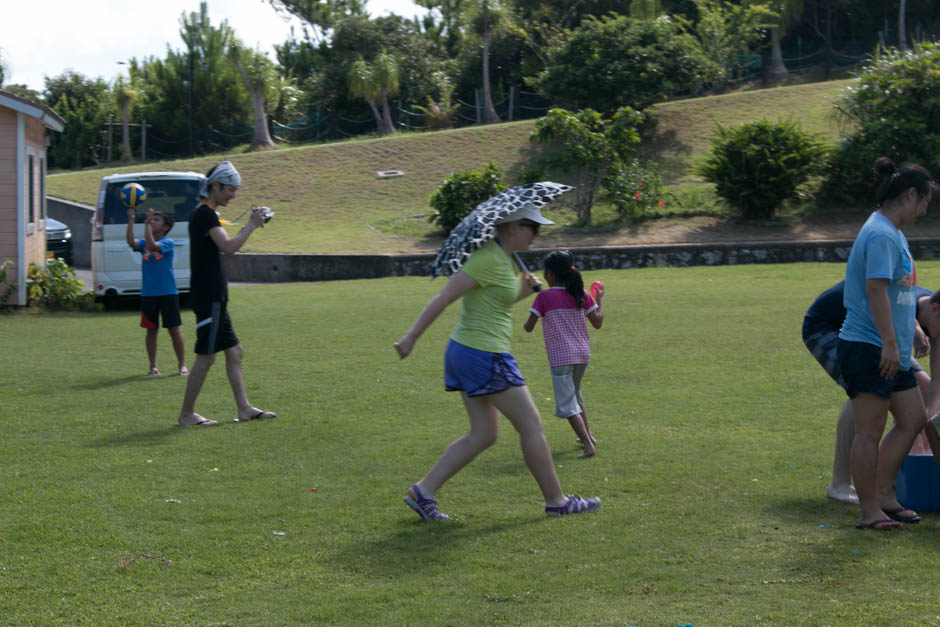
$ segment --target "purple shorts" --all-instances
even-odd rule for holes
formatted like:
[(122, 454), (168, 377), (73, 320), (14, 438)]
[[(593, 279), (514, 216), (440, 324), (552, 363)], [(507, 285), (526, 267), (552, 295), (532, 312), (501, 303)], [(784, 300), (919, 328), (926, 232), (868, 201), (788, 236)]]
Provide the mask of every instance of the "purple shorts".
[(445, 390), (450, 391), (463, 391), (470, 397), (496, 394), (514, 386), (526, 385), (514, 357), (508, 353), (493, 353), (472, 348), (450, 340), (445, 351)]

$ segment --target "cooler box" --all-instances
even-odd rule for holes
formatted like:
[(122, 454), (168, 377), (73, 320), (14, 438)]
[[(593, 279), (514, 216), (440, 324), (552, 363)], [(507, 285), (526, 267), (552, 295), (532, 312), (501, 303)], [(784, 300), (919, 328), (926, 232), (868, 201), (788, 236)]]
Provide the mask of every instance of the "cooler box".
[(938, 468), (933, 455), (916, 455), (912, 454), (907, 457), (898, 473), (895, 482), (896, 495), (899, 502), (906, 507), (921, 512), (940, 511), (940, 468)]

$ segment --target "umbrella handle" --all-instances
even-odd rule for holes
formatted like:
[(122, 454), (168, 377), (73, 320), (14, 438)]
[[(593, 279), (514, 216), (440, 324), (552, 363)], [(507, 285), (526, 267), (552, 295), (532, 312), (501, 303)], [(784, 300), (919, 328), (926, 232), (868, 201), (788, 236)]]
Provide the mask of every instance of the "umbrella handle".
[[(531, 274), (525, 264), (520, 257), (517, 252), (513, 252), (513, 256), (517, 264), (521, 271), (525, 274)], [(532, 288), (535, 292), (539, 292), (543, 286), (539, 285), (536, 285)]]

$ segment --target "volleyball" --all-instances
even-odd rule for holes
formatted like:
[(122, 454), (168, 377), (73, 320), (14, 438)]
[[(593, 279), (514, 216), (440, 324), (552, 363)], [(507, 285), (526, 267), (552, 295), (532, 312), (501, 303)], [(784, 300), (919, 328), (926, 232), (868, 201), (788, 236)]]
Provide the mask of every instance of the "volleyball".
[(129, 208), (133, 208), (144, 201), (147, 197), (146, 189), (141, 185), (137, 183), (127, 183), (121, 189), (120, 194), (120, 198), (123, 205)]

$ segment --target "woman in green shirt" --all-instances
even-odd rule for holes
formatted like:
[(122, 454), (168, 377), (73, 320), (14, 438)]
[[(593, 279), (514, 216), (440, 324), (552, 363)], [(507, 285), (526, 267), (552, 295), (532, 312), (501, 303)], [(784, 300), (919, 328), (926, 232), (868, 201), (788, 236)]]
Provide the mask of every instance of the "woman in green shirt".
[(527, 205), (496, 224), (497, 237), (474, 252), (463, 266), (426, 305), (411, 328), (394, 346), (402, 360), (411, 353), (417, 340), (447, 306), (462, 297), (462, 308), (458, 324), (451, 336), (445, 355), (445, 386), (450, 391), (460, 391), (470, 422), (470, 431), (449, 446), (423, 478), (410, 487), (405, 502), (425, 520), (447, 520), (447, 516), (439, 512), (434, 494), (445, 482), (497, 440), (499, 413), (505, 415), (519, 434), (525, 462), (543, 493), (546, 514), (554, 516), (595, 511), (600, 505), (600, 498), (584, 499), (578, 496), (564, 494), (556, 474), (540, 417), (515, 361), (509, 352), (512, 327), (512, 304), (530, 296), (540, 281), (531, 273), (519, 281), (511, 257), (514, 252), (528, 250), (537, 235), (540, 224), (552, 224), (534, 205)]

